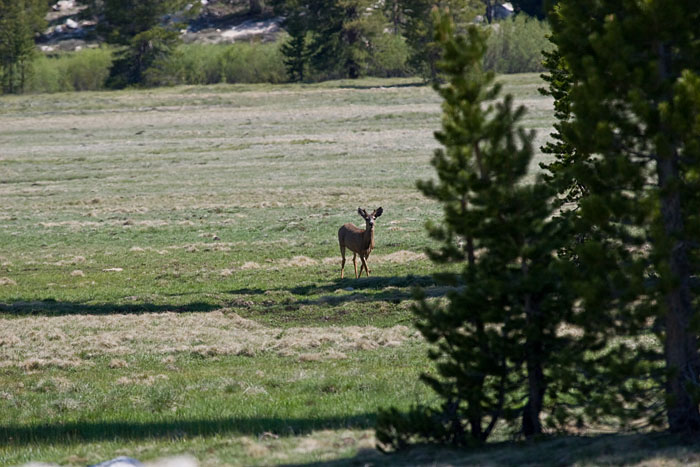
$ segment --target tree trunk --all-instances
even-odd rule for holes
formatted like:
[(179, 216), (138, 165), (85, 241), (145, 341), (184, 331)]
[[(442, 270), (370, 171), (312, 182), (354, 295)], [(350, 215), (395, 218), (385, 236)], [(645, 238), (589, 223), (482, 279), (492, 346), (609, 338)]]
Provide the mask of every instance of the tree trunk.
[(394, 0), (392, 10), (392, 18), (391, 18), (393, 25), (393, 33), (398, 36), (400, 33), (400, 9), (398, 0)]
[[(692, 387), (697, 388), (700, 368), (700, 359), (697, 348), (697, 338), (688, 327), (694, 312), (692, 304), (692, 292), (690, 287), (691, 271), (680, 193), (681, 181), (678, 150), (676, 145), (669, 154), (660, 155), (656, 165), (660, 195), (660, 208), (665, 234), (672, 244), (665, 253), (674, 288), (664, 293), (667, 309), (665, 317), (666, 338), (664, 344), (666, 368), (669, 373), (666, 383), (666, 390), (669, 401), (667, 405), (669, 427), (672, 432), (683, 433), (695, 433), (700, 431), (700, 412), (697, 405), (689, 391)], [(661, 83), (670, 79), (672, 56), (670, 44), (659, 42), (654, 45), (658, 56), (658, 72)], [(670, 131), (662, 121), (661, 131), (667, 135)], [(672, 102), (673, 95), (665, 95), (663, 101)]]
[[(542, 410), (545, 390), (545, 383), (543, 369), (542, 327), (539, 304), (529, 292), (525, 296), (524, 308), (526, 320), (526, 335), (525, 350), (528, 385), (528, 401), (523, 410), (522, 421), (522, 428), (525, 438), (531, 438), (542, 434), (542, 427), (540, 419), (540, 414)], [(528, 265), (524, 260), (521, 269), (524, 280), (528, 274)]]
[(260, 14), (263, 10), (263, 0), (250, 0), (249, 5), (249, 13), (254, 14)]
[(485, 17), (487, 21), (490, 25), (493, 21), (493, 15), (494, 5), (492, 0), (484, 0), (485, 8)]
[(670, 373), (666, 384), (666, 391), (669, 398), (668, 411), (669, 428), (672, 432), (683, 433), (695, 433), (700, 431), (700, 411), (689, 390), (692, 387), (698, 388), (698, 376), (700, 372), (700, 360), (697, 349), (697, 338), (689, 328), (693, 311), (690, 285), (691, 273), (685, 236), (681, 200), (678, 186), (680, 182), (677, 154), (672, 157), (661, 158), (657, 163), (658, 182), (661, 194), (661, 212), (665, 233), (672, 242), (666, 257), (674, 287), (666, 292), (665, 299), (667, 308), (665, 324), (666, 334), (664, 346), (667, 369)]

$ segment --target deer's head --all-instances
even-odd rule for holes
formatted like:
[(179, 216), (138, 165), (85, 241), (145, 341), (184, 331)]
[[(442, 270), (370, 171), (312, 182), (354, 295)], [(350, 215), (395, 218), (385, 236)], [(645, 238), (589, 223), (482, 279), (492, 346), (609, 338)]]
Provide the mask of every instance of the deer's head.
[(383, 211), (382, 207), (380, 207), (369, 214), (363, 209), (358, 207), (358, 214), (365, 219), (366, 225), (367, 230), (373, 230), (376, 218), (380, 217)]

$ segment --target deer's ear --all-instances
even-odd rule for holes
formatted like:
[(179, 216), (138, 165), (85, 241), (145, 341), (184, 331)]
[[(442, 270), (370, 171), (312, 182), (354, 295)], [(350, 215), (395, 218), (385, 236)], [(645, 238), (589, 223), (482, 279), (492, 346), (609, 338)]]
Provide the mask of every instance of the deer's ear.
[(373, 214), (375, 218), (377, 218), (381, 216), (383, 212), (383, 208), (381, 207), (379, 207), (379, 208), (375, 210)]
[(367, 215), (365, 211), (361, 208), (358, 207), (358, 214), (362, 217), (366, 219)]

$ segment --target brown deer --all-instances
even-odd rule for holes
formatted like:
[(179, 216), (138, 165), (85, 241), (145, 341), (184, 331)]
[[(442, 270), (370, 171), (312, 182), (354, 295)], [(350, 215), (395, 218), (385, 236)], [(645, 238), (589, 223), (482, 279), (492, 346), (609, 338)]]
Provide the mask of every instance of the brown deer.
[[(370, 254), (374, 247), (374, 229), (375, 219), (381, 216), (383, 209), (380, 207), (368, 215), (364, 209), (358, 208), (358, 214), (363, 217), (366, 223), (366, 230), (361, 230), (352, 223), (348, 223), (342, 226), (338, 232), (338, 237), (342, 259), (341, 268), (341, 280), (344, 276), (345, 252), (347, 246), (353, 253), (353, 261), (356, 279), (361, 276), (363, 267), (368, 277), (370, 272), (367, 265), (367, 261)], [(359, 277), (357, 270), (356, 258), (358, 253), (362, 262)]]

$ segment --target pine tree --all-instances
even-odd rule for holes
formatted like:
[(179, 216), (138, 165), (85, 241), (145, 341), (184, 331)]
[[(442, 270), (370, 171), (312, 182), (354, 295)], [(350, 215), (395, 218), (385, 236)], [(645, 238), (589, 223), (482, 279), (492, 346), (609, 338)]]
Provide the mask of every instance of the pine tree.
[(186, 0), (87, 0), (89, 14), (98, 19), (98, 31), (108, 43), (122, 45), (129, 45), (133, 37), (157, 26), (164, 26), (166, 22), (174, 16), (185, 17), (196, 14), (198, 2), (193, 2)]
[(296, 0), (280, 0), (274, 8), (286, 17), (286, 26), (291, 37), (282, 49), (290, 78), (300, 81), (305, 74), (307, 66), (318, 76), (326, 78), (357, 78), (366, 74), (377, 39), (382, 35), (386, 22), (383, 10), (379, 8), (370, 0), (318, 0), (311, 2), (300, 2)]
[(289, 39), (282, 45), (281, 50), (284, 57), (284, 61), (290, 81), (303, 81), (307, 76), (307, 70), (309, 66), (309, 56), (308, 41), (310, 33), (309, 18), (310, 20), (310, 12), (306, 4), (297, 0), (287, 0), (279, 3), (276, 7), (276, 13), (280, 15), (284, 16), (283, 26), (289, 35)]
[(45, 2), (38, 0), (0, 0), (0, 81), (3, 92), (8, 93), (22, 92), (31, 71), (31, 62), (35, 52), (34, 34), (43, 28), (45, 23), (44, 16), (48, 8)]
[[(568, 226), (569, 236), (556, 254), (567, 264), (568, 270), (564, 275), (565, 287), (582, 301), (579, 311), (571, 316), (571, 326), (583, 333), (571, 347), (579, 349), (576, 361), (569, 368), (568, 374), (559, 374), (554, 380), (561, 385), (554, 393), (566, 394), (566, 404), (554, 408), (550, 425), (564, 429), (572, 423), (571, 416), (575, 413), (576, 425), (605, 420), (605, 424), (619, 423), (624, 427), (646, 416), (652, 424), (659, 425), (659, 413), (660, 387), (654, 382), (660, 379), (661, 367), (655, 345), (639, 337), (648, 332), (646, 325), (649, 313), (631, 313), (624, 307), (645, 291), (645, 272), (649, 265), (648, 259), (638, 254), (644, 241), (631, 234), (625, 225), (599, 226), (582, 216), (580, 206), (589, 202), (589, 191), (583, 180), (591, 181), (592, 157), (579, 151), (566, 135), (565, 126), (572, 121), (571, 103), (572, 75), (558, 50), (544, 53), (544, 63), (549, 72), (541, 77), (550, 85), (539, 92), (553, 97), (556, 122), (550, 140), (540, 149), (555, 158), (553, 162), (542, 164), (544, 179), (557, 193), (558, 222)], [(566, 408), (577, 407), (581, 408), (574, 413)], [(626, 243), (620, 243), (619, 238), (626, 238)]]
[(117, 52), (106, 85), (112, 88), (121, 88), (131, 85), (143, 85), (148, 75), (154, 77), (154, 81), (162, 81), (162, 75), (155, 79), (159, 72), (156, 68), (148, 72), (148, 68), (166, 59), (181, 42), (179, 31), (183, 19), (196, 15), (199, 3), (186, 0), (86, 0), (88, 7), (88, 13), (98, 20), (98, 32), (107, 42), (120, 46)]
[(483, 6), (481, 1), (473, 0), (398, 0), (398, 8), (403, 19), (403, 35), (412, 51), (409, 62), (415, 71), (428, 81), (434, 82), (438, 75), (437, 63), (440, 59), (441, 47), (435, 40), (435, 28), (434, 17), (430, 12), (440, 10), (451, 16), (453, 21), (458, 25), (464, 24), (475, 17), (480, 6)]
[(175, 49), (180, 42), (179, 33), (162, 27), (156, 26), (133, 37), (129, 43), (129, 47), (119, 52), (111, 67), (109, 76), (106, 83), (109, 88), (120, 89), (131, 85), (135, 85), (157, 81), (163, 78), (158, 67)]
[(448, 83), (435, 87), (443, 99), (443, 126), (435, 137), (445, 148), (436, 152), (432, 162), (437, 172), (437, 180), (419, 182), (420, 191), (443, 204), (445, 217), (444, 224), (429, 227), (430, 236), (442, 243), (441, 249), (429, 251), (430, 257), (438, 263), (458, 263), (463, 265), (461, 274), (440, 274), (441, 279), (455, 286), (446, 305), (434, 304), (422, 300), (416, 310), (419, 331), (435, 346), (430, 355), (437, 363), (438, 377), (422, 377), (444, 399), (440, 410), (420, 409), (403, 418), (395, 411), (383, 412), (379, 420), (378, 436), (380, 441), (398, 448), (408, 440), (400, 431), (410, 429), (408, 419), (422, 430), (414, 433), (426, 439), (462, 445), (485, 442), (500, 419), (516, 426), (517, 417), (522, 420), (517, 431), (529, 438), (543, 433), (541, 420), (545, 406), (557, 398), (551, 391), (565, 385), (561, 368), (570, 366), (578, 359), (571, 337), (557, 332), (570, 314), (571, 300), (561, 280), (564, 265), (555, 254), (566, 235), (562, 223), (553, 220), (550, 201), (553, 191), (538, 179), (531, 183), (524, 183), (533, 154), (532, 143), (533, 134), (523, 130), (519, 123), (525, 112), (523, 107), (514, 108), (511, 95), (499, 100), (500, 85), (494, 82), (494, 75), (481, 70), (486, 34), (474, 26), (467, 28), (467, 36), (454, 36), (452, 23), (447, 16), (440, 16), (436, 39), (444, 51), (440, 66)]
[(311, 65), (317, 70), (332, 77), (358, 78), (366, 73), (366, 65), (371, 54), (374, 38), (381, 34), (385, 20), (382, 10), (375, 9), (371, 0), (325, 0), (313, 4), (311, 15), (314, 19), (313, 34), (309, 45)]
[[(603, 0), (585, 5), (573, 0), (561, 0), (550, 18), (553, 31), (552, 38), (571, 78), (568, 94), (572, 119), (561, 122), (561, 133), (578, 155), (570, 166), (577, 182), (586, 187), (586, 194), (579, 202), (579, 226), (584, 232), (597, 234), (576, 249), (581, 266), (590, 276), (580, 285), (585, 313), (599, 317), (587, 324), (626, 322), (625, 330), (640, 333), (651, 319), (662, 344), (666, 369), (663, 381), (666, 391), (668, 425), (672, 432), (693, 433), (700, 431), (700, 359), (698, 345), (697, 289), (694, 282), (699, 270), (697, 240), (700, 229), (700, 176), (700, 17), (700, 4), (695, 1), (650, 0), (646, 1)], [(649, 348), (636, 357), (646, 361), (649, 367), (632, 369), (632, 375), (653, 374), (655, 354)], [(612, 366), (630, 358), (628, 351), (622, 360), (610, 359)], [(623, 370), (629, 374), (632, 368), (625, 364)]]

